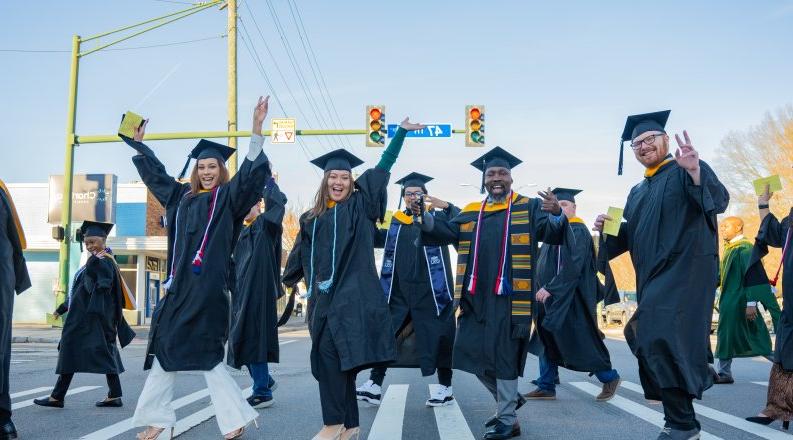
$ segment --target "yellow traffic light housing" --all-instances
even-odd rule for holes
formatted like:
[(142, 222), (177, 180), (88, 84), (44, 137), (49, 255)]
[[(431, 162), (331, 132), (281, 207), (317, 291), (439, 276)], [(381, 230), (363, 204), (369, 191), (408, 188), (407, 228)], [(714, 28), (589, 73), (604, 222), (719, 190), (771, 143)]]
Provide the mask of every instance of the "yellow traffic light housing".
[(465, 147), (481, 147), (485, 146), (485, 112), (484, 105), (468, 105), (466, 108), (466, 130)]
[(366, 139), (366, 147), (384, 147), (387, 127), (385, 121), (385, 105), (370, 105), (366, 107), (367, 130), (368, 132)]

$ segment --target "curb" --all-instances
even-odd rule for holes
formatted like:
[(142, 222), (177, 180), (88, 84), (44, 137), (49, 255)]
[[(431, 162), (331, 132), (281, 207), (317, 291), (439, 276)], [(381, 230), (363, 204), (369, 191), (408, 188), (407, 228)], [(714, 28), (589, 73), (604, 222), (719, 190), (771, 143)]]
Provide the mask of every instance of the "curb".
[(12, 336), (11, 343), (60, 343), (60, 338), (37, 337), (21, 336)]

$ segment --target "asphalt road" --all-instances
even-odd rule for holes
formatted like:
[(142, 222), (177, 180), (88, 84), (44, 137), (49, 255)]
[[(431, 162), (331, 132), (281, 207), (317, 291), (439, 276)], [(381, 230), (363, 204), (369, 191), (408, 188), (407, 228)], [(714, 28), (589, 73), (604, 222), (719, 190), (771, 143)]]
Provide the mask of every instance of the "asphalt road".
[[(146, 342), (137, 340), (122, 352), (127, 371), (121, 376), (125, 406), (121, 408), (97, 408), (92, 404), (105, 396), (106, 388), (103, 375), (76, 374), (64, 409), (45, 408), (32, 405), (32, 399), (46, 395), (55, 383), (56, 344), (28, 343), (12, 344), (11, 390), (15, 409), (13, 418), (22, 439), (133, 439), (138, 429), (130, 425), (136, 401), (146, 377), (142, 367)], [(523, 432), (522, 439), (655, 439), (663, 423), (661, 406), (645, 401), (640, 392), (636, 363), (617, 329), (607, 331), (612, 360), (624, 380), (616, 398), (607, 403), (595, 402), (594, 396), (601, 389), (597, 380), (584, 374), (562, 370), (556, 401), (530, 401), (518, 413)], [(399, 439), (457, 440), (481, 438), (485, 430), (483, 424), (494, 412), (496, 404), (474, 376), (456, 371), (453, 382), (457, 405), (434, 409), (425, 407), (429, 386), (436, 382), (434, 377), (422, 378), (417, 370), (393, 369), (386, 377), (384, 402), (379, 408), (360, 403), (362, 438), (382, 440)], [(275, 406), (260, 410), (259, 429), (251, 427), (245, 439), (310, 439), (322, 425), (317, 384), (311, 375), (308, 363), (310, 342), (305, 329), (280, 334), (282, 363), (271, 365), (271, 372), (279, 385), (275, 393)], [(764, 406), (770, 362), (760, 358), (737, 359), (733, 366), (736, 384), (719, 385), (707, 391), (697, 410), (707, 439), (792, 439), (776, 424), (767, 427), (746, 423), (742, 417), (755, 414)], [(202, 375), (187, 372), (178, 378), (174, 397), (179, 420), (176, 431), (184, 439), (221, 439)], [(520, 388), (522, 393), (534, 389), (528, 381), (537, 375), (537, 360), (531, 356)], [(232, 370), (238, 385), (246, 389), (252, 384), (247, 372)], [(359, 383), (367, 379), (367, 373), (359, 375)]]

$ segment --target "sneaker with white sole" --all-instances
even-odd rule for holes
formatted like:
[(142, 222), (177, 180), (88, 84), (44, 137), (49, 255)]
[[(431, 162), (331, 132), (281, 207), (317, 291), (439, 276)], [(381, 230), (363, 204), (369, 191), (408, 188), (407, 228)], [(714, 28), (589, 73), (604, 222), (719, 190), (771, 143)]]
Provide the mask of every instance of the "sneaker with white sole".
[(377, 385), (371, 380), (367, 380), (365, 383), (356, 389), (356, 394), (357, 400), (364, 401), (373, 405), (380, 405), (381, 401), (382, 393), (381, 386)]
[(454, 402), (452, 387), (450, 386), (436, 385), (430, 394), (430, 398), (426, 402), (426, 406), (431, 407), (440, 407), (450, 405)]
[(248, 403), (252, 408), (256, 409), (260, 409), (269, 407), (273, 405), (274, 403), (272, 396), (251, 396), (246, 399)]

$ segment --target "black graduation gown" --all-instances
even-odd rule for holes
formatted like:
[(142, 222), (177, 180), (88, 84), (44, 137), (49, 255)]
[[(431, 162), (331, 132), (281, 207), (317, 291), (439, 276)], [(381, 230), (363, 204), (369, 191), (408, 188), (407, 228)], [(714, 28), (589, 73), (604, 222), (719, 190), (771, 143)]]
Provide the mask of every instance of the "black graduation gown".
[[(452, 368), (452, 352), (456, 327), (454, 308), (451, 302), (438, 315), (429, 278), (427, 261), (423, 247), (418, 245), (420, 232), (416, 224), (402, 224), (397, 240), (392, 287), (389, 305), (393, 327), (397, 332), (397, 361), (388, 367), (420, 368), (424, 376), (433, 375), (436, 368)], [(444, 245), (441, 249), (444, 260), (449, 294), (453, 295), (454, 284), (448, 247)], [(447, 221), (459, 214), (459, 208), (450, 205), (446, 210), (435, 210), (433, 214), (436, 219)], [(387, 229), (378, 229), (375, 240), (375, 247), (381, 248), (385, 247)]]
[(223, 361), (229, 325), (230, 299), (226, 291), (229, 287), (230, 257), (245, 216), (260, 197), (264, 184), (270, 177), (270, 169), (267, 157), (262, 151), (253, 162), (245, 158), (240, 169), (229, 182), (219, 187), (214, 218), (209, 232), (200, 275), (193, 272), (192, 261), (200, 246), (208, 222), (212, 192), (207, 192), (191, 195), (189, 184), (182, 184), (167, 174), (164, 166), (149, 148), (141, 143), (125, 139), (133, 148), (143, 153), (133, 156), (133, 162), (147, 187), (165, 208), (168, 227), (168, 274), (176, 261), (175, 276), (167, 293), (154, 311), (144, 369), (150, 369), (155, 355), (164, 371), (210, 370)]
[(0, 189), (0, 394), (7, 394), (9, 390), (9, 373), (11, 352), (12, 320), (13, 306), (15, 293), (20, 294), (32, 286), (24, 258), (19, 235), (15, 225), (9, 201), (6, 197), (5, 192)]
[[(511, 320), (511, 301), (509, 296), (499, 296), (493, 292), (497, 276), (506, 210), (484, 212), (480, 234), (479, 267), (477, 290), (473, 296), (463, 291), (460, 304), (463, 313), (458, 319), (458, 327), (454, 345), (453, 368), (478, 375), (489, 375), (504, 380), (511, 380), (523, 375), (528, 349), (528, 338), (514, 338)], [(531, 217), (532, 261), (537, 261), (537, 241), (562, 244), (568, 223), (563, 215), (559, 220), (551, 219), (548, 213), (541, 211), (539, 199), (531, 199), (529, 213)], [(459, 245), (460, 224), (476, 221), (478, 212), (463, 212), (449, 221), (436, 220), (432, 232), (421, 232), (422, 245)], [(472, 252), (469, 256), (465, 277), (467, 281), (473, 266)], [(507, 265), (511, 279), (511, 265)]]
[[(543, 304), (536, 300), (533, 304), (535, 325), (530, 344), (530, 351), (537, 356), (541, 355), (543, 350), (550, 360), (563, 367), (574, 371), (594, 372), (610, 370), (611, 366), (609, 354), (597, 325), (596, 315), (596, 307), (602, 287), (596, 275), (594, 247), (592, 238), (587, 227), (581, 222), (571, 222), (570, 227), (574, 240), (568, 240), (568, 246), (543, 244), (540, 249), (536, 274), (537, 285), (545, 288), (553, 295)], [(558, 272), (558, 265), (573, 264), (576, 268), (575, 273), (569, 279), (560, 281), (555, 291), (548, 287), (555, 278), (563, 276), (564, 272)]]
[[(111, 257), (99, 258), (91, 255), (82, 270), (74, 280), (71, 303), (65, 302), (56, 309), (59, 314), (66, 314), (59, 347), (58, 362), (56, 368), (56, 374), (88, 373), (105, 374), (120, 374), (125, 370), (115, 340), (125, 332), (118, 329), (127, 326), (122, 314), (123, 294), (119, 277)], [(122, 347), (126, 346), (131, 339), (123, 338)]]
[(233, 315), (229, 337), (227, 363), (237, 369), (252, 363), (279, 362), (276, 300), (284, 294), (280, 280), (280, 270), (282, 223), (285, 212), (286, 197), (274, 183), (265, 190), (265, 212), (258, 216), (251, 225), (243, 229), (234, 251), (236, 279), (235, 288), (232, 292)]
[[(788, 243), (788, 250), (784, 257), (782, 275), (782, 284), (783, 304), (782, 311), (777, 326), (775, 326), (776, 338), (774, 350), (774, 359), (787, 372), (793, 371), (793, 254)], [(759, 259), (767, 254), (767, 246), (783, 248), (793, 220), (793, 209), (791, 213), (780, 222), (774, 215), (769, 213), (763, 220), (760, 226), (753, 251), (752, 262), (755, 266), (746, 272), (747, 285), (764, 284), (768, 282), (766, 274)], [(759, 274), (759, 282), (753, 282), (749, 279), (752, 275), (753, 269), (758, 270), (755, 274)]]
[[(374, 259), (374, 221), (382, 217), (390, 173), (376, 167), (364, 172), (355, 182), (356, 189), (349, 199), (336, 205), (317, 218), (313, 254), (313, 284), (307, 313), (312, 341), (311, 363), (313, 376), (318, 377), (318, 362), (322, 361), (318, 351), (318, 344), (323, 331), (329, 331), (339, 356), (342, 371), (357, 371), (396, 360), (394, 335), (387, 303), (381, 287)], [(305, 213), (301, 216), (299, 238), (291, 253), (284, 276), (284, 283), (291, 287), (304, 277), (307, 285), (312, 285), (312, 232), (314, 221)], [(333, 274), (332, 286), (327, 293), (320, 292), (319, 283), (330, 279)], [(336, 215), (335, 264), (331, 264), (334, 250), (334, 217)]]
[(713, 384), (709, 368), (711, 318), (716, 288), (719, 279), (718, 230), (716, 215), (724, 212), (729, 202), (729, 194), (710, 167), (701, 160), (701, 185), (694, 186), (688, 173), (673, 160), (664, 165), (653, 175), (632, 188), (625, 205), (624, 218), (618, 237), (609, 236), (603, 245), (610, 260), (629, 250), (636, 273), (638, 308), (625, 327), (625, 337), (639, 364), (640, 376), (646, 399), (660, 400), (660, 388), (679, 388), (700, 399), (702, 392)]

